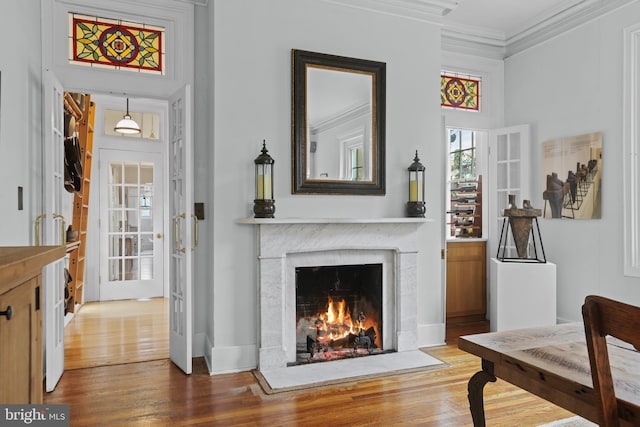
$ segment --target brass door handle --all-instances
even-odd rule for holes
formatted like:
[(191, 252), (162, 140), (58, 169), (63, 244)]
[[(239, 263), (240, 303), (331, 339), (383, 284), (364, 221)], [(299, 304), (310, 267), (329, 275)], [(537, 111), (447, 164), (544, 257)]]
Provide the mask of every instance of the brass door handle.
[(174, 237), (174, 247), (177, 252), (185, 252), (187, 248), (181, 248), (178, 236), (179, 230), (178, 223), (180, 219), (185, 219), (187, 214), (183, 213), (175, 216), (173, 220)]
[(199, 235), (198, 226), (198, 220), (195, 214), (191, 214), (194, 222), (193, 228), (194, 227), (193, 243), (192, 247), (192, 251), (194, 251), (198, 246), (198, 233)]
[(61, 239), (62, 245), (66, 245), (66, 234), (65, 229), (66, 224), (64, 216), (60, 214), (55, 214), (54, 212), (53, 217), (55, 219), (61, 219)]
[(37, 216), (35, 220), (35, 243), (36, 247), (41, 245), (40, 238), (40, 224), (41, 220), (45, 218), (47, 214), (42, 214), (38, 216)]

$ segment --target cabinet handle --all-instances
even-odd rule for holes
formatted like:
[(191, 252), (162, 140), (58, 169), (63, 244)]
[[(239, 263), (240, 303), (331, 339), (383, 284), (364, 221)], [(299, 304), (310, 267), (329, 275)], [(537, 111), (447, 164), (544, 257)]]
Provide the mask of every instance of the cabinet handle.
[(0, 316), (6, 316), (7, 318), (7, 320), (11, 320), (12, 315), (13, 313), (12, 306), (8, 306), (6, 310), (4, 311), (0, 311)]

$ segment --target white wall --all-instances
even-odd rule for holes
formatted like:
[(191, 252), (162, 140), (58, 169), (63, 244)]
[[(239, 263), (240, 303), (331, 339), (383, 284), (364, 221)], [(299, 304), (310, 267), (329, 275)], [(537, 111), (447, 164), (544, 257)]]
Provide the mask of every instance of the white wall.
[[(0, 58), (1, 83), (0, 88), (0, 206), (2, 206), (0, 244), (5, 245), (27, 245), (33, 243), (33, 221), (41, 205), (40, 186), (41, 109), (40, 3), (36, 1), (10, 0), (3, 0), (0, 16), (0, 39), (4, 41)], [(19, 212), (17, 192), (18, 185), (24, 188), (24, 209)]]
[(540, 224), (543, 243), (548, 260), (557, 264), (558, 316), (560, 321), (581, 319), (580, 308), (586, 295), (592, 293), (600, 294), (638, 305), (640, 301), (640, 279), (623, 277), (623, 250), (622, 157), (622, 57), (623, 28), (640, 22), (640, 3), (635, 2), (623, 8), (507, 59), (505, 63), (505, 120), (508, 125), (532, 123), (532, 160), (531, 164), (534, 200), (535, 206), (542, 206), (541, 146), (544, 141), (598, 131), (603, 131), (602, 220), (561, 220), (541, 219)]
[[(441, 343), (444, 337), (440, 250), (441, 246), (442, 202), (441, 188), (443, 146), (441, 142), (439, 101), (440, 28), (436, 25), (363, 11), (312, 0), (244, 0), (208, 2), (213, 14), (213, 90), (214, 148), (210, 163), (213, 168), (213, 227), (207, 238), (213, 238), (213, 288), (209, 319), (208, 338), (212, 348), (211, 357), (214, 372), (253, 368), (256, 364), (257, 325), (256, 314), (256, 256), (253, 226), (235, 224), (235, 219), (252, 216), (254, 158), (259, 154), (262, 140), (266, 139), (269, 152), (275, 160), (276, 217), (403, 217), (407, 191), (407, 169), (417, 148), (427, 169), (427, 216), (436, 220), (421, 227), (420, 234), (418, 322), (420, 345)], [(291, 48), (387, 62), (386, 168), (387, 176), (386, 196), (291, 195)]]

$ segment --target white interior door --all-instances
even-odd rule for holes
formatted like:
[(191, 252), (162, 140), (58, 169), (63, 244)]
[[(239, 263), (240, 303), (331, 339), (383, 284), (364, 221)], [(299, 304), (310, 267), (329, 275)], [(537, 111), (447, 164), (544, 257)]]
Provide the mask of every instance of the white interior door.
[(197, 246), (197, 221), (193, 214), (193, 143), (192, 138), (191, 91), (190, 86), (186, 85), (169, 99), (169, 131), (170, 205), (170, 213), (173, 223), (172, 229), (169, 285), (170, 291), (170, 359), (186, 373), (190, 374), (192, 370), (192, 296), (193, 252)]
[[(489, 239), (490, 257), (496, 257), (504, 218), (503, 211), (508, 203), (508, 195), (515, 195), (517, 207), (522, 207), (523, 200), (530, 199), (530, 129), (529, 125), (520, 125), (511, 127), (494, 130), (490, 132), (489, 143), (489, 189), (492, 201), (489, 211)], [(505, 257), (517, 257), (512, 237), (509, 232), (506, 246)]]
[[(44, 72), (43, 115), (44, 120), (43, 133), (43, 212), (36, 220), (36, 245), (64, 245), (65, 221), (62, 215), (62, 193), (64, 189), (64, 130), (63, 87), (50, 72)], [(44, 302), (45, 371), (47, 392), (53, 391), (64, 370), (64, 289), (65, 283), (64, 278), (65, 258), (45, 266), (43, 273)]]
[(162, 154), (156, 153), (102, 149), (100, 155), (100, 301), (159, 297), (164, 295), (163, 282), (163, 179)]

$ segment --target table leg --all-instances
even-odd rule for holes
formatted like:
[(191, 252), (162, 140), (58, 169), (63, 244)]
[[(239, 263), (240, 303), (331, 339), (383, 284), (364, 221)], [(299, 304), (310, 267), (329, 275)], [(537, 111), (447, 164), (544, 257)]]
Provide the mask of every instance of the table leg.
[(492, 362), (482, 359), (482, 370), (474, 374), (470, 379), (468, 383), (468, 398), (474, 427), (485, 427), (485, 422), (483, 398), (483, 388), (487, 382), (495, 382), (496, 380), (493, 371), (494, 366)]

